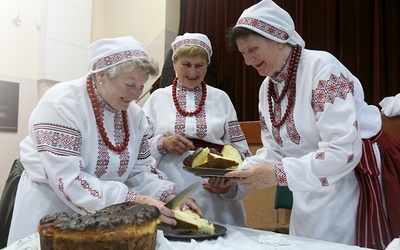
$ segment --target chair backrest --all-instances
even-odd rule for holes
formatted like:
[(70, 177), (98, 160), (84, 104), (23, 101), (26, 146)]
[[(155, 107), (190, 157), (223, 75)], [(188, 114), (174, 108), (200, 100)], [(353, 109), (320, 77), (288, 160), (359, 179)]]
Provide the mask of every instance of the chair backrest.
[(0, 204), (0, 248), (6, 247), (8, 239), (10, 225), (13, 212), (14, 204), (17, 188), (19, 181), (21, 175), (24, 169), (19, 159), (16, 159), (13, 163), (7, 180), (6, 181), (4, 189), (1, 197)]
[(275, 205), (274, 203), (275, 209), (278, 209), (283, 208), (287, 209), (291, 209), (292, 207), (293, 201), (293, 197), (292, 193), (288, 187), (286, 186), (277, 186), (276, 188)]
[(250, 151), (254, 154), (255, 154), (256, 150), (262, 147), (261, 134), (261, 129), (260, 122), (258, 121), (242, 121), (244, 122), (240, 122), (241, 127), (246, 139), (249, 146)]
[[(247, 220), (247, 227), (274, 231), (277, 227), (281, 227), (283, 225), (288, 224), (290, 212), (281, 214), (281, 217), (285, 217), (279, 222), (280, 226), (276, 224), (278, 213), (277, 215), (275, 207), (283, 208), (287, 208), (291, 207), (291, 191), (286, 187), (273, 187), (265, 189), (259, 190), (254, 189), (250, 189), (243, 201), (245, 208)], [(262, 148), (260, 121), (244, 121), (239, 123), (244, 133), (251, 152), (255, 154), (257, 149)], [(262, 213), (262, 218), (258, 215)]]
[[(240, 122), (241, 127), (245, 135), (251, 151), (254, 153), (257, 149), (262, 147), (261, 134), (261, 127), (259, 121), (246, 121), (244, 122)], [(277, 187), (275, 199), (275, 208), (291, 208), (293, 201), (292, 196), (292, 192), (286, 187)]]

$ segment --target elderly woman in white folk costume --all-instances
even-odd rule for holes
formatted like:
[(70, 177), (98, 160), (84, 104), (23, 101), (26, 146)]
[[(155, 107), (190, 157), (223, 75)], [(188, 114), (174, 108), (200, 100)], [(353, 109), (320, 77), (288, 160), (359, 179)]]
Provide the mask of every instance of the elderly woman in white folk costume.
[[(147, 138), (148, 122), (142, 109), (132, 101), (138, 99), (148, 78), (158, 74), (158, 65), (148, 54), (143, 46), (131, 36), (100, 39), (89, 46), (90, 71), (88, 76), (68, 82), (58, 83), (47, 91), (34, 110), (29, 120), (29, 134), (20, 144), (21, 149), (20, 158), (25, 169), (19, 183), (8, 244), (36, 232), (40, 218), (47, 214), (62, 211), (69, 213), (89, 214), (109, 205), (127, 201), (133, 201), (155, 205), (161, 212), (163, 221), (170, 224), (176, 224), (172, 211), (165, 207), (163, 203), (175, 196), (176, 184), (163, 179), (165, 175), (155, 168), (155, 159), (151, 156)], [(185, 203), (201, 214), (199, 207), (191, 198)]]
[(246, 220), (242, 200), (248, 188), (235, 184), (226, 187), (224, 179), (218, 178), (203, 179), (185, 171), (182, 167), (184, 158), (190, 154), (198, 147), (208, 147), (221, 150), (222, 146), (229, 143), (235, 145), (245, 156), (250, 154), (246, 140), (237, 119), (236, 112), (232, 103), (227, 94), (221, 90), (207, 85), (204, 80), (212, 52), (211, 43), (206, 35), (198, 33), (187, 33), (177, 37), (171, 45), (173, 50), (172, 60), (176, 76), (171, 86), (159, 89), (152, 93), (143, 108), (149, 119), (150, 127), (149, 137), (151, 142), (152, 155), (157, 159), (157, 167), (167, 175), (169, 180), (174, 181), (181, 189), (195, 182), (203, 181), (203, 188), (198, 189), (192, 196), (201, 207), (205, 218), (212, 221), (234, 225), (245, 226)]
[[(271, 0), (263, 0), (244, 11), (227, 36), (229, 44), (237, 48), (242, 55), (246, 64), (255, 68), (261, 76), (266, 76), (259, 91), (259, 109), (263, 147), (253, 156), (246, 159), (238, 171), (227, 173), (226, 177), (237, 177), (234, 181), (257, 188), (263, 188), (276, 185), (287, 186), (293, 193), (293, 205), (290, 224), (290, 234), (300, 236), (354, 245), (383, 248), (392, 238), (382, 205), (381, 189), (379, 184), (380, 152), (396, 152), (399, 161), (398, 147), (392, 151), (390, 146), (397, 142), (381, 129), (381, 119), (378, 107), (365, 104), (362, 86), (357, 78), (333, 56), (327, 52), (304, 49), (305, 43), (296, 30), (290, 15)], [(386, 201), (394, 202), (390, 194), (385, 191)], [(393, 230), (397, 224), (391, 224)]]

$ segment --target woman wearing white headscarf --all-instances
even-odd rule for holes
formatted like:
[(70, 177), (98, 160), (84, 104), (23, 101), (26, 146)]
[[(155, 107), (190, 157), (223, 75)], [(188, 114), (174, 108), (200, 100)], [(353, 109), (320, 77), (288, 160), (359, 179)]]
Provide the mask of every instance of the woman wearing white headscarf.
[(262, 133), (263, 148), (257, 151), (256, 155), (248, 158), (239, 166), (242, 170), (226, 173), (226, 177), (241, 177), (232, 181), (258, 188), (263, 188), (276, 185), (287, 186), (293, 193), (293, 205), (290, 223), (290, 234), (300, 236), (354, 245), (382, 248), (390, 242), (391, 234), (383, 209), (379, 182), (380, 156), (379, 150), (384, 151), (384, 147), (378, 148), (377, 142), (386, 141), (395, 143), (392, 138), (381, 130), (381, 119), (378, 107), (365, 104), (362, 86), (357, 78), (339, 61), (329, 53), (305, 49), (305, 43), (296, 30), (290, 15), (271, 0), (263, 0), (244, 11), (233, 28), (229, 31), (228, 40), (242, 54), (246, 64), (253, 67), (265, 78), (259, 91), (259, 110)]
[[(150, 76), (158, 75), (158, 65), (148, 54), (144, 47), (132, 37), (124, 37), (100, 39), (89, 46), (90, 71), (88, 75), (79, 79), (57, 84), (46, 92), (39, 102), (31, 115), (29, 122), (29, 134), (20, 144), (20, 159), (25, 169), (19, 182), (9, 236), (8, 245), (19, 239), (37, 232), (39, 220), (45, 215), (60, 212), (89, 214), (113, 204), (135, 201), (156, 206), (161, 212), (163, 221), (172, 225), (176, 224), (171, 210), (165, 207), (163, 203), (175, 196), (176, 184), (164, 179), (165, 174), (155, 169), (155, 159), (151, 157), (147, 137), (148, 123), (143, 111), (134, 101), (138, 99), (143, 90), (143, 86)], [(200, 209), (192, 199), (187, 199), (186, 204), (201, 214)]]
[(247, 192), (248, 188), (237, 184), (225, 185), (224, 179), (218, 178), (203, 179), (185, 171), (182, 167), (184, 158), (193, 152), (197, 147), (205, 147), (221, 149), (224, 144), (234, 144), (245, 156), (250, 154), (247, 142), (242, 131), (233, 105), (227, 94), (221, 90), (207, 85), (204, 80), (212, 52), (211, 42), (205, 34), (195, 33), (187, 33), (177, 37), (171, 45), (173, 52), (172, 60), (176, 76), (171, 86), (159, 89), (152, 93), (143, 108), (149, 119), (150, 125), (149, 137), (152, 144), (151, 149), (152, 154), (158, 161), (157, 167), (167, 175), (168, 179), (177, 183), (180, 189), (196, 182), (203, 182), (203, 188), (199, 188), (192, 196), (201, 207), (205, 219), (221, 223), (242, 226), (246, 226), (246, 219), (242, 199)]

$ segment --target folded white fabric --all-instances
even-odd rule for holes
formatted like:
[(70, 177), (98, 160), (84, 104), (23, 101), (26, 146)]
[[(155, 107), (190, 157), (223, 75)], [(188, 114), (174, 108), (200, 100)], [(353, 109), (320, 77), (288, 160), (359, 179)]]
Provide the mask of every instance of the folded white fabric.
[(259, 235), (259, 242), (263, 244), (269, 245), (275, 247), (291, 245), (290, 241), (285, 238), (281, 235), (280, 234), (276, 234), (274, 235)]
[(386, 250), (400, 250), (400, 238), (396, 238), (387, 246)]
[(35, 233), (35, 234), (28, 236), (17, 241), (7, 247), (2, 249), (3, 250), (40, 250), (40, 240), (39, 233)]
[(400, 115), (400, 93), (395, 96), (385, 97), (379, 104), (381, 107), (381, 112), (385, 114), (386, 116), (391, 117)]

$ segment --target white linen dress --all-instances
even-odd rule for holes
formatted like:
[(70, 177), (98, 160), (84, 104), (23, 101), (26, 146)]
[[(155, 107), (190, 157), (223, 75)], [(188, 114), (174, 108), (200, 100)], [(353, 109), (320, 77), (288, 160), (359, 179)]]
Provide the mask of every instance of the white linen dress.
[[(147, 137), (148, 123), (143, 111), (137, 104), (132, 103), (127, 110), (130, 136), (129, 147), (119, 154), (109, 150), (99, 135), (92, 106), (86, 88), (86, 77), (75, 80), (57, 84), (46, 92), (31, 115), (29, 122), (29, 134), (20, 144), (21, 151), (20, 156), (25, 169), (19, 182), (8, 243), (11, 244), (17, 240), (37, 232), (38, 223), (43, 215), (63, 211), (69, 213), (89, 214), (104, 207), (121, 202), (135, 200), (136, 194), (155, 196), (159, 198), (176, 190), (176, 184), (162, 179), (166, 175), (155, 169), (155, 159), (151, 157)], [(99, 108), (108, 137), (114, 145), (119, 145), (124, 139), (123, 125), (121, 113), (111, 108), (98, 96)]]
[[(163, 150), (160, 145), (163, 138), (169, 136), (176, 134), (184, 135), (187, 138), (194, 138), (221, 145), (232, 143), (246, 156), (250, 155), (248, 145), (240, 126), (234, 107), (227, 94), (219, 89), (207, 85), (207, 94), (205, 105), (200, 113), (194, 116), (183, 116), (176, 111), (172, 97), (172, 86), (158, 89), (152, 93), (144, 105), (143, 109), (148, 117), (150, 124), (149, 139), (151, 143), (151, 152), (157, 161), (157, 167), (168, 176), (168, 179), (178, 184), (180, 190), (196, 182), (207, 182), (209, 179), (204, 179), (186, 171), (182, 168), (183, 164), (183, 159), (194, 151), (188, 151), (181, 156), (177, 156)], [(192, 196), (200, 206), (203, 212), (204, 218), (215, 222), (232, 225), (245, 226), (246, 220), (242, 199), (247, 192), (248, 188), (234, 184), (226, 194), (213, 194), (200, 187), (196, 191)], [(202, 95), (201, 86), (191, 90), (185, 87), (178, 80), (177, 89), (177, 96), (181, 107), (188, 111), (192, 111), (196, 109)]]
[[(273, 128), (270, 120), (268, 100), (267, 96), (269, 77), (264, 80), (259, 92), (259, 107), (262, 133), (263, 148), (259, 149), (255, 155), (247, 159), (251, 163), (269, 163), (276, 164), (278, 169), (277, 176), (279, 185), (287, 185), (292, 192), (294, 200), (290, 223), (290, 234), (305, 237), (354, 245), (356, 229), (356, 213), (359, 195), (359, 189), (354, 170), (359, 161), (362, 154), (362, 139), (371, 137), (378, 133), (381, 128), (381, 119), (378, 107), (365, 104), (363, 89), (358, 79), (354, 76), (336, 59), (326, 52), (303, 49), (297, 73), (295, 103), (294, 110), (279, 130)], [(274, 80), (275, 86), (281, 93), (284, 83), (284, 77), (287, 73), (287, 64), (283, 71)], [(286, 96), (281, 105), (281, 114), (285, 112), (288, 101)], [(379, 154), (376, 143), (374, 149), (375, 153)]]

